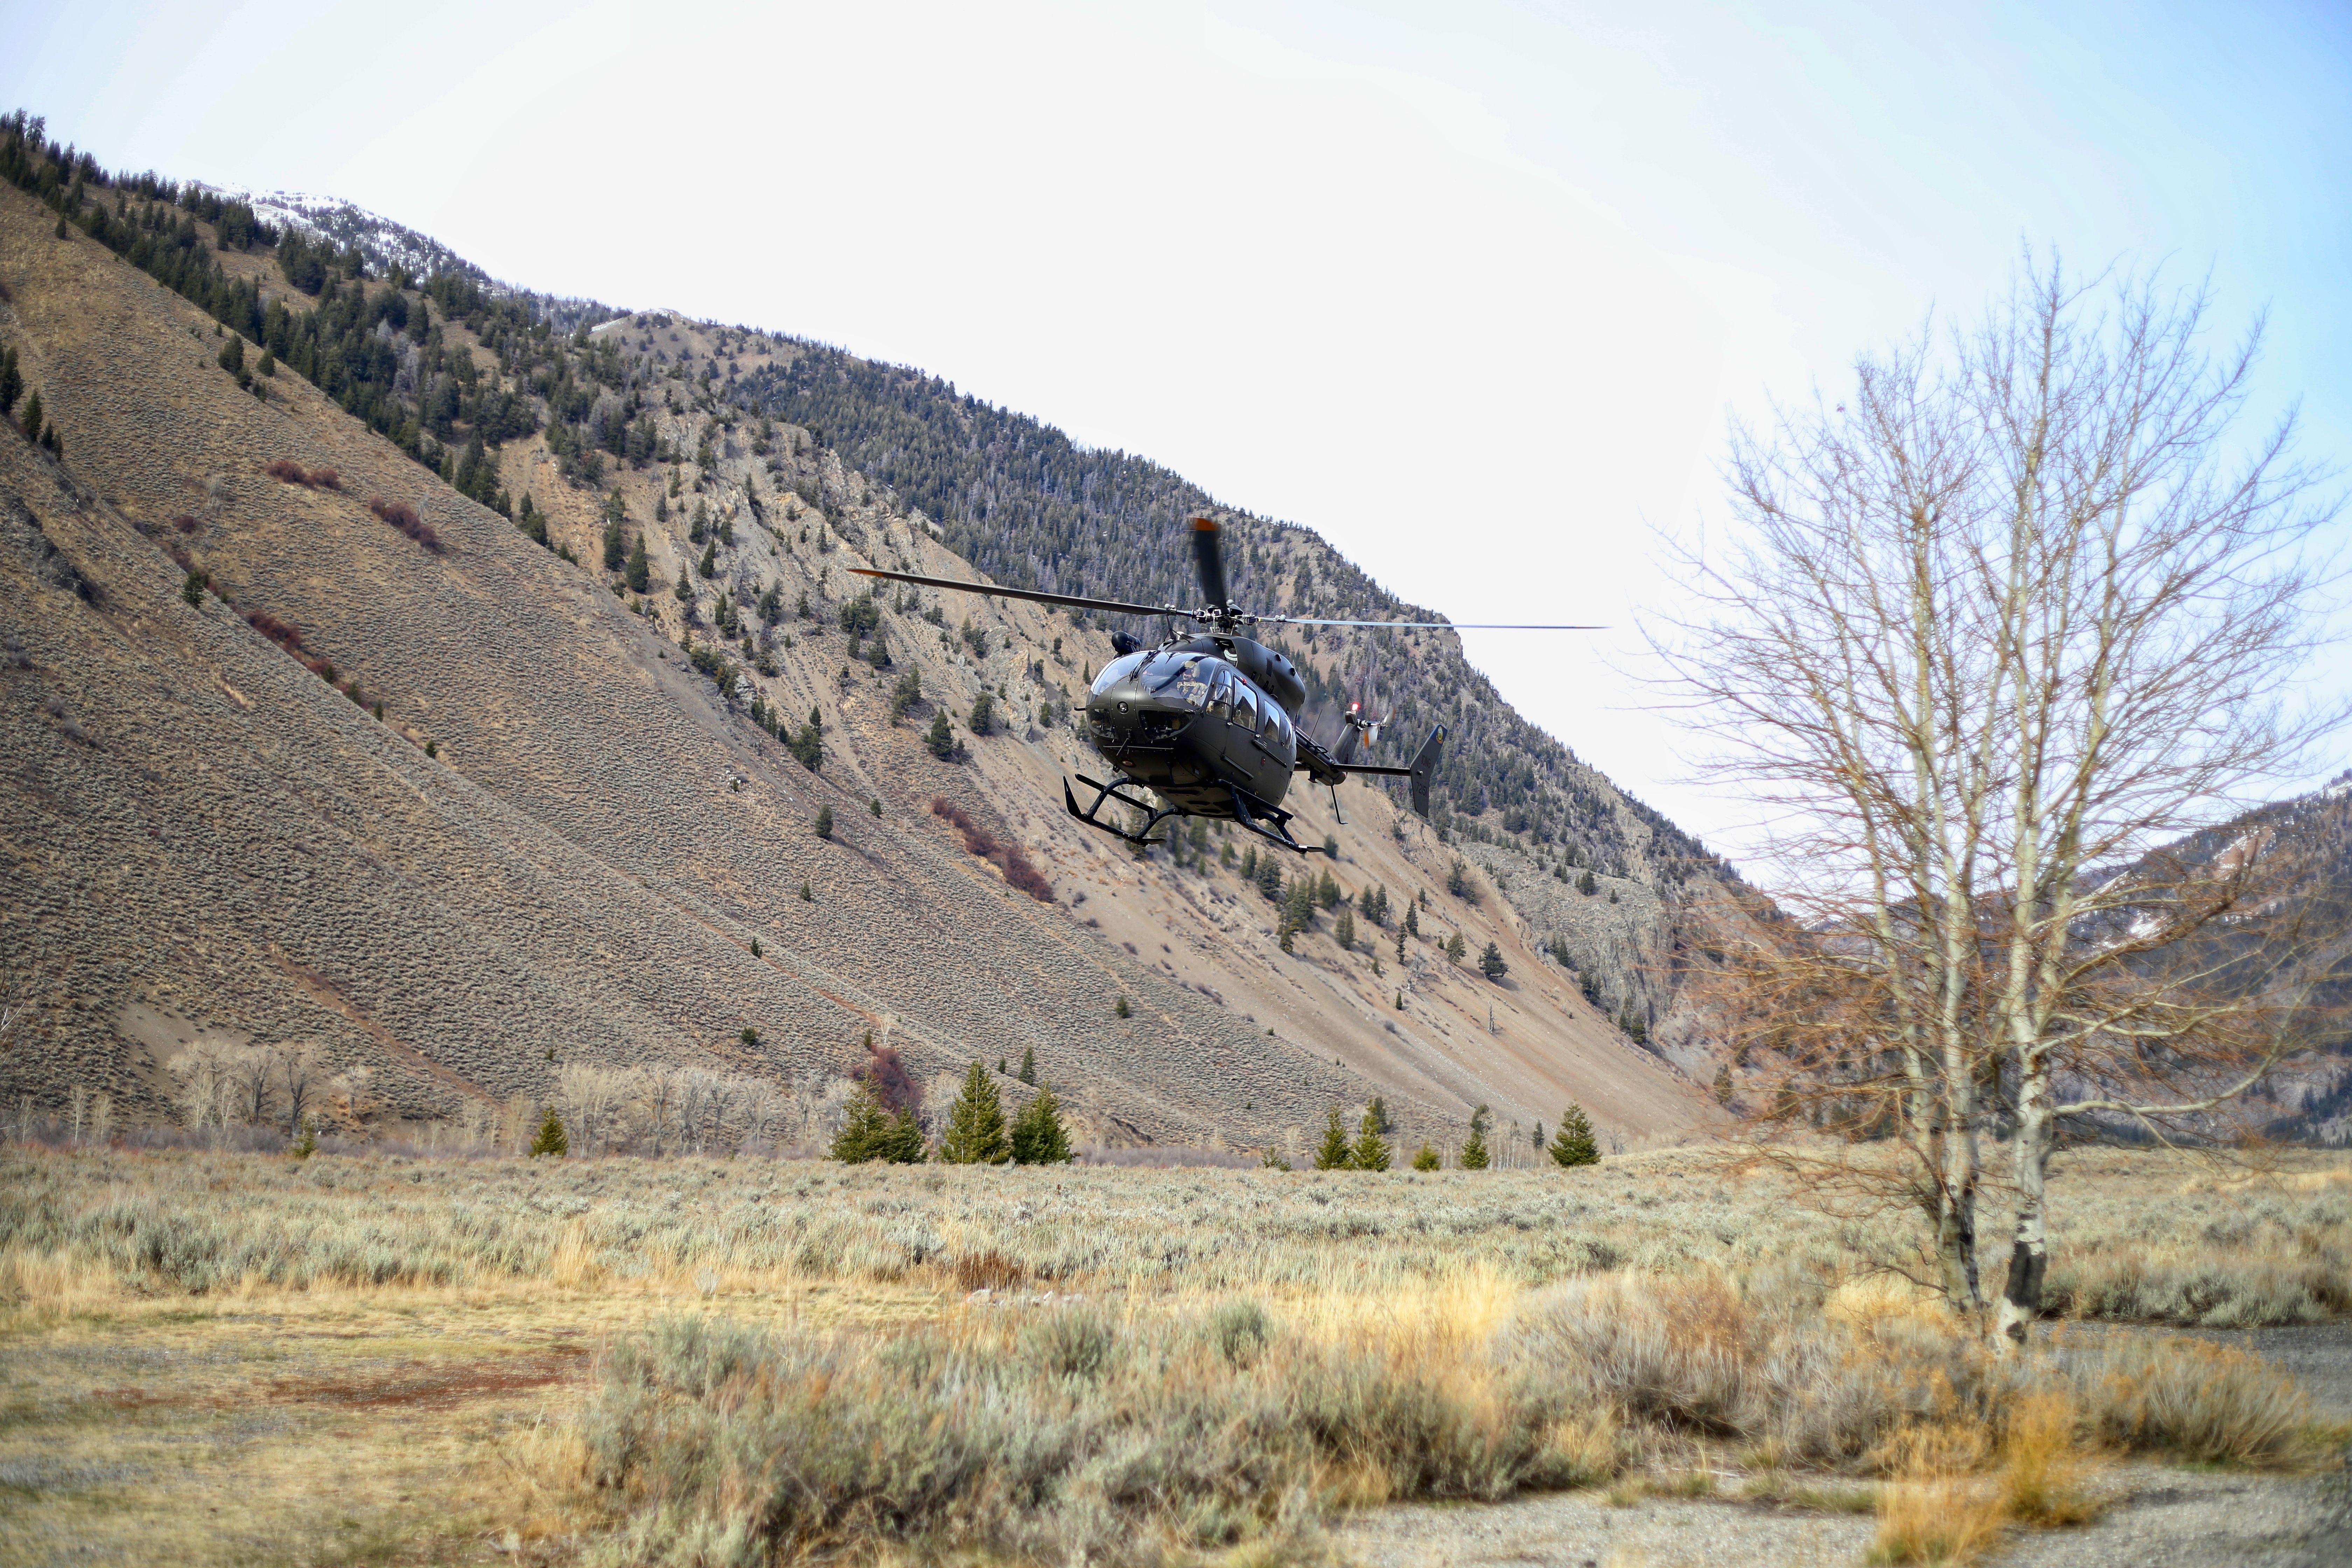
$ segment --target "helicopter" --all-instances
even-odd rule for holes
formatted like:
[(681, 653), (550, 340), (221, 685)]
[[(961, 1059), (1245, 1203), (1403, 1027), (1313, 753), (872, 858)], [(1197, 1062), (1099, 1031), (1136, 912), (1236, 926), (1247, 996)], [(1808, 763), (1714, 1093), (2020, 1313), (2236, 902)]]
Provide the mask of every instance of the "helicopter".
[[(1406, 778), (1413, 811), (1427, 817), (1430, 786), (1448, 731), (1438, 723), (1406, 766), (1378, 765), (1353, 761), (1385, 724), (1351, 703), (1335, 752), (1305, 732), (1292, 716), (1306, 701), (1307, 690), (1290, 659), (1245, 633), (1264, 626), (1429, 629), (1587, 630), (1598, 626), (1458, 626), (1454, 623), (1328, 619), (1254, 614), (1234, 605), (1227, 591), (1220, 525), (1212, 518), (1192, 519), (1191, 549), (1204, 605), (1196, 610), (1059, 595), (868, 568), (852, 568), (853, 574), (939, 589), (1192, 624), (1150, 647), (1123, 630), (1111, 634), (1115, 657), (1092, 681), (1085, 710), (1089, 742), (1118, 771), (1108, 784), (1078, 774), (1076, 782), (1095, 793), (1084, 810), (1065, 779), (1065, 807), (1075, 819), (1139, 847), (1165, 843), (1151, 831), (1172, 816), (1229, 820), (1279, 847), (1299, 854), (1329, 853), (1324, 846), (1300, 843), (1289, 830), (1295, 815), (1281, 805), (1297, 773), (1330, 789), (1338, 816), (1337, 786), (1351, 775)], [(1143, 816), (1132, 832), (1101, 816), (1102, 807), (1114, 800)], [(1156, 802), (1126, 792), (1149, 789)]]

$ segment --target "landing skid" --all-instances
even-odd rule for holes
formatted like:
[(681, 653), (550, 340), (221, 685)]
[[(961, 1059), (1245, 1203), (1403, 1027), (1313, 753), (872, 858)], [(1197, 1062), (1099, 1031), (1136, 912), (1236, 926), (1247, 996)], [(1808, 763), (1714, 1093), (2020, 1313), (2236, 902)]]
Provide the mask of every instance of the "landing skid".
[[(1157, 807), (1123, 791), (1137, 784), (1137, 780), (1123, 775), (1107, 784), (1078, 774), (1076, 782), (1096, 792), (1093, 801), (1081, 811), (1066, 779), (1065, 783), (1066, 809), (1074, 819), (1140, 847), (1164, 844), (1167, 839), (1150, 837), (1153, 829), (1168, 818), (1190, 815), (1176, 807)], [(1300, 855), (1328, 852), (1320, 846), (1300, 845), (1288, 831), (1293, 814), (1258, 800), (1234, 785), (1227, 785), (1235, 821), (1247, 831)], [(1104, 804), (1114, 801), (1148, 815), (1139, 832), (1130, 832), (1098, 816)]]
[[(1143, 847), (1166, 843), (1165, 839), (1150, 837), (1152, 829), (1168, 817), (1184, 815), (1175, 808), (1156, 808), (1147, 802), (1120, 792), (1138, 782), (1124, 775), (1106, 784), (1079, 774), (1076, 782), (1097, 792), (1094, 800), (1081, 812), (1066, 780), (1065, 784), (1066, 806), (1070, 816), (1082, 823)], [(1097, 814), (1106, 802), (1115, 800), (1148, 816), (1139, 833), (1132, 833), (1099, 818)]]

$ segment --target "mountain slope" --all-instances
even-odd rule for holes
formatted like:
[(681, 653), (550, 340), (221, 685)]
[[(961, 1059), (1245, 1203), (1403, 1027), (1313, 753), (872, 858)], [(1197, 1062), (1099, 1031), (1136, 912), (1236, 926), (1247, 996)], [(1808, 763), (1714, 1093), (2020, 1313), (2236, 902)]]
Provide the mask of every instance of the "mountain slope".
[[(1282, 1145), (1331, 1106), (1383, 1093), (1406, 1126), (1447, 1142), (1476, 1102), (1530, 1121), (1576, 1097), (1629, 1136), (1688, 1124), (1696, 1099), (1534, 953), (1527, 927), (1487, 889), (1475, 905), (1444, 890), (1453, 856), (1374, 792), (1350, 792), (1347, 828), (1311, 808), (1308, 830), (1346, 835), (1342, 888), (1430, 898), (1424, 929), (1500, 944), (1514, 973), (1494, 986), (1417, 944), (1340, 951), (1328, 916), (1282, 953), (1266, 901), (1215, 857), (1141, 863), (1059, 816), (1057, 774), (1085, 761), (1065, 716), (1107, 637), (1024, 605), (885, 600), (870, 612), (892, 660), (852, 659), (844, 566), (872, 561), (950, 575), (970, 570), (929, 530), (797, 430), (729, 418), (713, 355), (742, 336), (687, 325), (636, 374), (613, 331), (558, 340), (522, 300), (346, 278), (312, 299), (289, 287), (267, 250), (220, 249), (205, 221), (175, 276), (288, 348), (274, 377), (225, 369), (215, 321), (142, 272), (169, 260), (55, 226), (37, 188), (0, 192), (0, 327), (64, 437), (61, 461), (0, 432), (0, 491), (13, 499), (0, 589), (6, 637), (7, 984), (26, 1009), (0, 1047), (0, 1091), (57, 1101), (78, 1084), (164, 1115), (165, 1061), (201, 1027), (268, 1041), (313, 1040), (367, 1080), (350, 1118), (435, 1121), (483, 1098), (546, 1097), (562, 1062), (694, 1061), (774, 1077), (821, 1108), (876, 1032), (932, 1079), (1032, 1048), (1094, 1137)], [(929, 807), (942, 796), (1043, 863), (1057, 901), (1024, 898)], [(628, 595), (533, 539), (593, 564), (614, 521), (664, 592)], [(963, 758), (931, 757), (919, 730), (941, 708), (957, 716)], [(815, 712), (824, 757), (812, 773), (776, 737)], [(110, 221), (150, 237), (186, 218), (124, 202)], [(981, 736), (963, 721), (984, 688), (1016, 731)], [(205, 571), (227, 602), (181, 603), (184, 567)], [(340, 489), (272, 478), (271, 464), (337, 470)], [(381, 518), (404, 505), (439, 536), (436, 552)], [(890, 692), (912, 670), (924, 687), (907, 722), (893, 721)], [(305, 335), (323, 312), (353, 310), (349, 335)], [(352, 354), (362, 341), (383, 346), (381, 377)]]

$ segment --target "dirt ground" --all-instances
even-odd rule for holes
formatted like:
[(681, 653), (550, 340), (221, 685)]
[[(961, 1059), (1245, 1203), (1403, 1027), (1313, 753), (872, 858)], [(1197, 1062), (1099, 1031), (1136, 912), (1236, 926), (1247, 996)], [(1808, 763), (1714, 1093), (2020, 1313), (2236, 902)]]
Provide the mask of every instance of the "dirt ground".
[(796, 1320), (816, 1325), (913, 1317), (941, 1310), (937, 1294), (813, 1286), (779, 1298), (683, 1298), (657, 1293), (321, 1292), (129, 1307), (118, 1313), (9, 1324), (0, 1336), (0, 1563), (310, 1564), (510, 1562), (506, 1532), (531, 1535), (536, 1556), (542, 1510), (536, 1494), (535, 1444), (576, 1397), (595, 1344), (662, 1314), (710, 1307), (740, 1320)]

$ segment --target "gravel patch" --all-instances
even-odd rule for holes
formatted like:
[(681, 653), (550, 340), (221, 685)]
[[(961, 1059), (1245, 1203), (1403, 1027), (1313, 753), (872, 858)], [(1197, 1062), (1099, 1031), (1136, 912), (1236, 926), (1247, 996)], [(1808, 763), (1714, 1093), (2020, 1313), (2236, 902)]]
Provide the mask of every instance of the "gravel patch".
[[(1823, 1515), (1739, 1503), (1649, 1500), (1631, 1508), (1612, 1507), (1598, 1491), (1530, 1498), (1487, 1506), (1407, 1506), (1360, 1517), (1334, 1531), (1343, 1560), (1365, 1568), (1440, 1568), (1444, 1565), (1538, 1564), (1574, 1568), (1725, 1568), (1729, 1565), (1853, 1564), (1864, 1560), (1876, 1525), (1869, 1515)], [(2114, 1472), (2115, 1488), (2126, 1499), (2095, 1526), (2060, 1531), (2014, 1531), (1997, 1561), (2021, 1568), (2337, 1568), (2352, 1560), (2352, 1476), (2278, 1477), (2131, 1465)]]

